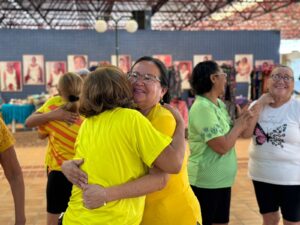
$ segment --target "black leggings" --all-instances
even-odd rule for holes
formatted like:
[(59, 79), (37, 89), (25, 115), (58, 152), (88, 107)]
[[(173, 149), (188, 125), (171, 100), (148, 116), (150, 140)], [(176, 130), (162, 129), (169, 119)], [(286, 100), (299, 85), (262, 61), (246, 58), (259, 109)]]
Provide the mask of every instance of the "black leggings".
[(231, 187), (225, 188), (211, 189), (195, 187), (196, 186), (191, 186), (195, 195), (197, 197), (201, 207), (202, 219), (202, 221), (203, 225), (210, 225), (213, 223), (229, 223), (230, 208), (231, 192)]

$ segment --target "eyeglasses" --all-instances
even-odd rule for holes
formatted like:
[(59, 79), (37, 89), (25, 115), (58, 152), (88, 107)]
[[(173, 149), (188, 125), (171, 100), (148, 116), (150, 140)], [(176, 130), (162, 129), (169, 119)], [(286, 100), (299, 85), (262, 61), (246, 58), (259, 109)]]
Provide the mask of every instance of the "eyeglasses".
[(272, 74), (271, 77), (273, 80), (273, 81), (277, 81), (282, 80), (285, 82), (289, 82), (294, 80), (294, 77), (292, 77), (288, 75), (276, 74)]
[(212, 74), (215, 75), (220, 76), (224, 76), (226, 79), (227, 75), (228, 74), (221, 72), (220, 73)]
[(150, 74), (141, 74), (137, 72), (129, 72), (128, 71), (127, 76), (129, 80), (129, 81), (133, 83), (137, 81), (139, 77), (144, 83), (152, 83), (156, 81), (160, 82), (161, 81), (157, 76)]

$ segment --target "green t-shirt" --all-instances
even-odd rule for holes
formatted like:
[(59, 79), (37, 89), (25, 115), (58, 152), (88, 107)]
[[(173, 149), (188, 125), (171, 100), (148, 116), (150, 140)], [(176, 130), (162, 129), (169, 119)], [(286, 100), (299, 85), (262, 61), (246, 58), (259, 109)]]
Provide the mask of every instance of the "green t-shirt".
[(188, 169), (190, 184), (197, 187), (206, 188), (219, 188), (230, 187), (232, 186), (236, 175), (237, 167), (237, 163), (235, 149), (233, 148), (227, 153), (225, 155), (221, 155), (212, 150), (207, 144), (208, 141), (217, 137), (223, 136), (229, 132), (231, 128), (231, 122), (224, 103), (218, 99), (218, 106), (216, 105), (206, 98), (200, 96), (196, 96), (196, 99), (189, 112), (189, 141), (191, 152), (188, 164)]

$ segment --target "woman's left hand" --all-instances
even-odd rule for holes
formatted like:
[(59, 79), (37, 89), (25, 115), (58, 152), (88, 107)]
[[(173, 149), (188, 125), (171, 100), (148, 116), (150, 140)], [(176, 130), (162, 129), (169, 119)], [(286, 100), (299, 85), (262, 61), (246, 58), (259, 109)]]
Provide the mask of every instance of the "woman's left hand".
[(86, 208), (91, 209), (99, 208), (99, 207), (107, 205), (106, 204), (106, 192), (105, 188), (98, 185), (92, 184), (87, 184), (83, 189), (83, 201)]

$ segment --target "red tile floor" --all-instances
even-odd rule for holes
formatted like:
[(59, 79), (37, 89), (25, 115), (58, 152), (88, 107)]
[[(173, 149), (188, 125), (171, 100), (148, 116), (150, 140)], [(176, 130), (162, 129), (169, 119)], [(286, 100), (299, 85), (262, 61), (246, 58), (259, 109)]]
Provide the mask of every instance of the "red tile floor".
[[(17, 140), (16, 147), (18, 158), (23, 169), (26, 192), (26, 209), (27, 225), (42, 225), (46, 224), (46, 219), (45, 206), (46, 202), (45, 197), (45, 192), (46, 174), (43, 166), (45, 151), (45, 143), (40, 141), (35, 141), (35, 131), (27, 131), (26, 134), (21, 132), (15, 134)], [(262, 224), (258, 211), (251, 181), (248, 179), (247, 172), (248, 151), (247, 148), (250, 140), (238, 140), (237, 145), (238, 160), (239, 164), (238, 175), (232, 193), (231, 218), (230, 225), (258, 225)], [(1, 167), (0, 169), (0, 197), (1, 201), (0, 208), (0, 225), (13, 225), (14, 212), (13, 209), (13, 202), (8, 183), (5, 178)], [(30, 134), (30, 138), (26, 136)]]

